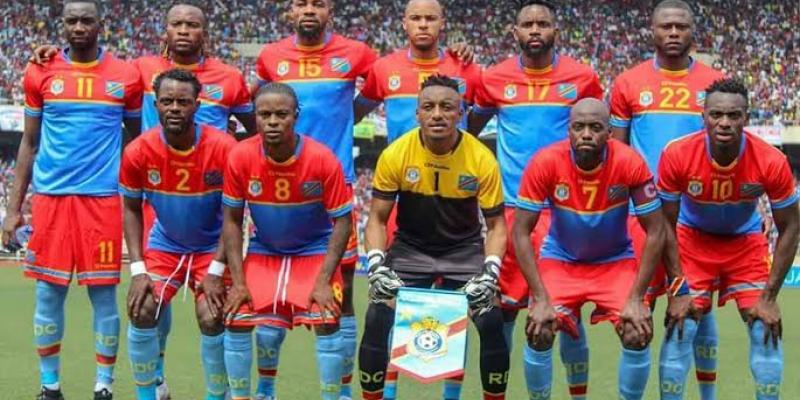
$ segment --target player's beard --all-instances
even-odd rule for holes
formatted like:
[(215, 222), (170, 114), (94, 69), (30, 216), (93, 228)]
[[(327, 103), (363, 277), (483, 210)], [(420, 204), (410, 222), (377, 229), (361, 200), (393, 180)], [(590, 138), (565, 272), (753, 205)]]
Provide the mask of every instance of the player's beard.
[(319, 40), (322, 36), (325, 29), (325, 26), (321, 24), (315, 28), (304, 28), (301, 24), (297, 24), (297, 34), (305, 39), (313, 41), (314, 40)]
[(597, 160), (601, 158), (601, 151), (597, 149), (590, 150), (574, 150), (576, 164), (583, 169), (587, 169), (583, 167), (585, 166), (594, 164)]
[(554, 47), (555, 41), (555, 36), (548, 41), (543, 41), (543, 47), (536, 49), (528, 46), (527, 40), (519, 40), (518, 43), (520, 47), (527, 57), (532, 58), (537, 58), (542, 55), (548, 54)]

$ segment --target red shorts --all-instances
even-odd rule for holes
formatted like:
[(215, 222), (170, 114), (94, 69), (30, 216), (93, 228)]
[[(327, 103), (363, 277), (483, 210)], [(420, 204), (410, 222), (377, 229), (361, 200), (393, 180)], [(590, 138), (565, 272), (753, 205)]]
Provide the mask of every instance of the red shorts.
[[(202, 293), (197, 290), (203, 279), (207, 276), (209, 264), (213, 261), (214, 253), (206, 253), (182, 254), (152, 250), (146, 250), (144, 257), (148, 273), (154, 283), (156, 299), (160, 299), (163, 305), (168, 304), (182, 286), (186, 283), (195, 295), (195, 300), (202, 298)], [(223, 277), (226, 286), (230, 286), (231, 282), (228, 270)]]
[(358, 259), (358, 250), (357, 223), (357, 216), (354, 210), (351, 214), (351, 233), (344, 253), (340, 262), (341, 268), (350, 270), (354, 270)]
[(731, 298), (735, 299), (739, 309), (751, 308), (756, 304), (768, 280), (770, 265), (770, 260), (767, 241), (762, 234), (758, 233), (730, 236), (713, 235), (681, 225), (677, 229), (678, 244), (682, 268), (691, 288), (697, 306), (707, 310), (711, 308), (711, 295), (718, 285), (719, 293), (718, 305), (722, 306)]
[[(665, 267), (661, 260), (656, 265), (654, 273), (646, 292), (645, 299), (648, 303), (652, 303), (656, 298), (666, 293), (668, 285), (668, 280)], [(637, 266), (640, 264), (642, 253), (646, 243), (646, 232), (639, 222), (638, 218), (633, 215), (629, 215), (628, 220), (628, 231), (631, 239)]]
[(143, 199), (142, 204), (143, 225), (142, 244), (142, 249), (147, 249), (148, 247), (150, 233), (155, 223), (156, 217), (155, 211), (151, 204), (146, 200)]
[(32, 219), (31, 223), (33, 231), (29, 244), (25, 263), (25, 276), (35, 279), (62, 285), (68, 285), (75, 270), (79, 285), (112, 285), (119, 284), (122, 246), (122, 212), (120, 196), (99, 197), (70, 195), (66, 196), (53, 196), (37, 194), (32, 198)]
[[(505, 210), (505, 216), (507, 227), (508, 236), (507, 240), (506, 251), (502, 261), (503, 267), (499, 278), (499, 282), (501, 293), (501, 307), (507, 309), (521, 309), (527, 307), (530, 294), (528, 286), (519, 266), (513, 244), (512, 233), (512, 229), (514, 221), (515, 208), (507, 207)], [(543, 241), (549, 230), (551, 219), (551, 213), (549, 209), (544, 209), (540, 214), (539, 219), (531, 235), (531, 241), (537, 258)]]
[(619, 316), (626, 303), (638, 273), (638, 268), (635, 259), (626, 259), (600, 264), (580, 264), (551, 259), (540, 259), (538, 265), (541, 279), (551, 298), (551, 302), (557, 313), (559, 329), (563, 330), (577, 338), (577, 325), (581, 318), (581, 307), (588, 302), (593, 302), (596, 306), (591, 317), (592, 324), (605, 320), (609, 320), (616, 325), (619, 321)]
[[(316, 325), (336, 321), (336, 316), (326, 313), (324, 322), (320, 311), (315, 304), (312, 309), (308, 309), (309, 299), (317, 278), (323, 267), (324, 255), (290, 256), (272, 256), (251, 254), (246, 257), (243, 267), (248, 289), (252, 298), (254, 310), (246, 304), (241, 307), (227, 324), (234, 327), (244, 327), (266, 325), (284, 328), (291, 328), (298, 325)], [(331, 280), (335, 300), (341, 305), (343, 294), (341, 270), (337, 268)]]

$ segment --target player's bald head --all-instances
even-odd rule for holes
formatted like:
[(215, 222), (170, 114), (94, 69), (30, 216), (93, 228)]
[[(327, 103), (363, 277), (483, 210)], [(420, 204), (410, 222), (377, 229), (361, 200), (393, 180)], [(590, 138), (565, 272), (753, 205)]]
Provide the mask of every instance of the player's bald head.
[(176, 18), (186, 16), (201, 21), (204, 28), (206, 25), (206, 17), (202, 8), (196, 3), (189, 1), (180, 1), (174, 3), (169, 9), (166, 15), (166, 20), (169, 21)]
[(441, 5), (438, 0), (410, 0), (407, 4), (405, 10), (405, 16), (408, 16), (413, 13), (422, 10), (422, 9), (427, 10), (435, 9), (438, 12), (439, 16), (444, 17), (443, 9)]
[(572, 107), (570, 117), (571, 120), (589, 116), (596, 117), (608, 123), (610, 116), (609, 110), (605, 103), (595, 98), (586, 98), (579, 101)]

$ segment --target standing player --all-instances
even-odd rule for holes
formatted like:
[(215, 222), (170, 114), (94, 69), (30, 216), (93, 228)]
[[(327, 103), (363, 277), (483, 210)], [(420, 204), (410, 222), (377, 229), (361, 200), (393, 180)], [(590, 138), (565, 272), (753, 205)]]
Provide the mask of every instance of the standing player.
[[(338, 267), (351, 229), (351, 207), (352, 193), (346, 184), (341, 165), (331, 151), (315, 140), (297, 133), (295, 123), (300, 111), (295, 93), (288, 85), (272, 83), (261, 88), (255, 98), (257, 122), (260, 134), (242, 142), (232, 151), (224, 182), (224, 221), (223, 236), (233, 282), (224, 310), (230, 316), (225, 341), (225, 357), (233, 399), (249, 399), (252, 356), (251, 330), (254, 325), (265, 325), (282, 330), (298, 325), (314, 325), (317, 336), (316, 348), (323, 400), (338, 400), (344, 360), (342, 354), (342, 339), (337, 319), (342, 301), (342, 278)], [(245, 204), (249, 208), (256, 228), (255, 236), (251, 239), (246, 259), (242, 262), (242, 221)]]
[[(582, 98), (602, 98), (603, 92), (597, 74), (590, 68), (565, 55), (559, 55), (554, 48), (558, 31), (555, 7), (547, 1), (521, 1), (513, 31), (521, 51), (519, 56), (508, 59), (484, 72), (482, 85), (478, 92), (476, 106), (470, 116), (470, 131), (477, 135), (494, 115), (498, 118), (498, 156), (503, 182), (507, 226), (514, 220), (516, 197), (522, 172), (530, 158), (542, 148), (566, 138), (570, 107)], [(517, 263), (512, 240), (509, 236), (500, 282), (505, 322), (505, 336), (511, 349), (516, 312), (527, 305), (529, 291)], [(562, 333), (559, 341), (571, 394), (576, 399), (583, 399), (587, 394), (589, 353), (582, 324), (579, 324), (577, 338)], [(537, 253), (549, 225), (550, 212), (546, 207), (540, 214), (540, 222), (531, 238)]]
[[(374, 195), (366, 232), (370, 270), (370, 304), (367, 311), (359, 355), (360, 376), (364, 399), (384, 399), (383, 389), (389, 353), (388, 344), (395, 313), (389, 304), (400, 286), (430, 288), (439, 281), (438, 286), (447, 290), (455, 290), (464, 286), (473, 312), (472, 318), (480, 335), (480, 367), (485, 399), (504, 399), (509, 365), (509, 353), (502, 335), (502, 314), (496, 303), (496, 285), (506, 238), (499, 170), (491, 152), (472, 136), (458, 129), (457, 125), (463, 116), (458, 82), (435, 74), (424, 81), (419, 97), (417, 112), (420, 128), (405, 134), (386, 149), (379, 159), (374, 180)], [(398, 233), (386, 256), (386, 225), (397, 200)], [(485, 219), (487, 230), (485, 244), (481, 235), (482, 227), (479, 212)]]
[[(724, 75), (690, 56), (693, 45), (695, 25), (693, 12), (686, 2), (679, 0), (666, 0), (659, 3), (653, 11), (652, 26), (656, 56), (624, 72), (615, 81), (610, 95), (611, 121), (614, 137), (628, 143), (643, 156), (651, 171), (656, 175), (660, 155), (668, 142), (702, 128), (702, 110), (706, 97), (705, 88)], [(716, 377), (718, 340), (717, 325), (712, 312), (703, 316), (695, 342), (696, 373), (702, 400), (712, 400), (716, 398)], [(644, 232), (632, 214), (628, 221), (635, 251), (639, 256), (644, 245)], [(663, 293), (665, 286), (664, 274), (659, 264), (648, 294), (649, 299), (654, 306), (656, 296)]]
[[(596, 304), (591, 321), (609, 320), (614, 324), (623, 346), (619, 372), (619, 398), (625, 400), (642, 399), (650, 368), (649, 343), (652, 337), (652, 319), (644, 298), (648, 284), (665, 242), (665, 225), (652, 175), (641, 157), (625, 145), (615, 140), (607, 141), (610, 132), (608, 109), (600, 100), (586, 98), (575, 105), (570, 115), (569, 138), (536, 154), (525, 170), (518, 197), (513, 233), (519, 263), (533, 294), (526, 330), (529, 342), (525, 349), (525, 371), (530, 399), (549, 399), (552, 376), (552, 346), (556, 329), (564, 330), (575, 337), (582, 306), (589, 301)], [(630, 199), (636, 208), (638, 217), (647, 233), (643, 255), (637, 268), (626, 225)], [(553, 219), (537, 260), (529, 238), (539, 219), (539, 212), (549, 204)]]
[[(257, 61), (256, 68), (260, 86), (267, 82), (282, 82), (291, 86), (297, 95), (302, 112), (296, 123), (297, 131), (314, 139), (330, 148), (341, 162), (348, 185), (352, 185), (355, 180), (353, 156), (353, 102), (355, 95), (355, 82), (358, 77), (364, 77), (377, 58), (377, 54), (366, 45), (327, 31), (332, 11), (332, 0), (292, 0), (290, 11), (296, 34), (264, 47)], [(343, 378), (342, 395), (348, 399), (351, 395), (350, 383), (354, 362), (357, 333), (352, 300), (352, 283), (357, 255), (357, 240), (353, 230), (342, 263), (342, 271), (345, 284), (344, 302), (340, 321), (344, 345), (346, 371)], [(285, 336), (285, 330), (266, 327), (257, 329), (259, 381), (257, 399), (275, 395), (274, 387), (280, 348)]]
[[(173, 69), (159, 75), (154, 82), (160, 125), (146, 132), (125, 148), (120, 175), (120, 191), (124, 198), (124, 224), (131, 264), (132, 282), (128, 296), (128, 312), (131, 322), (128, 332), (128, 348), (139, 400), (156, 400), (157, 370), (149, 367), (156, 364), (159, 358), (159, 340), (156, 325), (162, 311), (185, 282), (196, 293), (196, 312), (201, 334), (201, 355), (207, 388), (206, 399), (223, 400), (226, 391), (221, 312), (224, 291), (221, 278), (225, 270), (223, 249), (218, 245), (222, 226), (222, 179), (228, 152), (236, 142), (224, 131), (194, 122), (202, 85), (189, 71)], [(146, 248), (142, 242), (144, 224), (142, 206), (143, 197), (147, 199), (155, 211), (155, 225), (148, 235), (150, 239)]]
[(69, 0), (64, 2), (63, 17), (65, 37), (70, 46), (44, 65), (29, 65), (24, 78), (26, 105), (25, 129), (17, 158), (14, 189), (10, 198), (3, 229), (5, 244), (22, 223), (20, 208), (31, 180), (36, 189), (32, 211), (33, 234), (29, 243), (24, 275), (37, 280), (34, 332), (39, 354), (42, 390), (37, 399), (46, 400), (63, 399), (59, 384), (60, 347), (64, 326), (64, 302), (74, 270), (80, 285), (86, 285), (93, 308), (97, 369), (94, 399), (112, 399), (113, 370), (118, 346), (119, 320), (116, 299), (116, 286), (119, 282), (122, 243), (121, 208), (117, 185), (123, 133), (121, 128), (123, 120), (130, 135), (138, 135), (140, 126), (141, 88), (137, 71), (99, 47), (98, 38), (103, 26), (99, 2), (89, 0)]
[[(783, 366), (781, 313), (777, 301), (779, 291), (796, 253), (800, 228), (800, 214), (798, 210), (798, 196), (789, 164), (785, 156), (758, 137), (744, 131), (749, 115), (747, 89), (738, 81), (723, 78), (708, 87), (704, 114), (705, 129), (670, 143), (661, 158), (659, 166), (659, 187), (670, 229), (676, 230), (681, 263), (698, 307), (708, 313), (712, 306), (712, 295), (718, 279), (719, 306), (732, 299), (736, 300), (743, 321), (747, 323), (750, 339), (750, 366), (756, 385), (756, 400), (779, 399)], [(674, 337), (664, 343), (660, 370), (662, 399), (682, 399), (686, 374), (691, 364), (690, 352)], [(761, 233), (761, 218), (756, 209), (760, 197), (765, 194), (769, 197), (779, 235), (771, 265), (767, 241)], [(686, 332), (690, 344), (696, 332), (695, 323), (687, 319)]]

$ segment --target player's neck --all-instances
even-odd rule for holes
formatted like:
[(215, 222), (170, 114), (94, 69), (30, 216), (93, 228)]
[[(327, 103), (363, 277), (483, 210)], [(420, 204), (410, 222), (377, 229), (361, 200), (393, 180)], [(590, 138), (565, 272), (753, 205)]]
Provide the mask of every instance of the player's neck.
[(321, 46), (325, 43), (326, 33), (324, 32), (317, 36), (309, 36), (298, 34), (296, 36), (296, 44), (305, 47), (314, 47)]
[(713, 146), (711, 150), (711, 155), (713, 159), (716, 164), (722, 167), (726, 167), (732, 164), (739, 156), (740, 151), (739, 150), (741, 146), (741, 141), (737, 141), (736, 143), (733, 143), (729, 146)]
[(443, 156), (452, 153), (459, 140), (460, 133), (457, 130), (456, 133), (449, 136), (448, 138), (439, 140), (434, 140), (430, 139), (425, 135), (421, 133), (421, 137), (424, 147), (428, 150), (435, 155), (439, 156)]
[(80, 63), (87, 63), (92, 62), (98, 59), (99, 55), (99, 45), (95, 43), (95, 45), (86, 49), (77, 49), (70, 47), (68, 51), (68, 56), (70, 61)]
[(688, 69), (691, 63), (691, 59), (688, 55), (679, 57), (668, 57), (657, 53), (656, 56), (656, 60), (659, 68), (664, 69), (670, 71), (680, 71)]
[(265, 144), (265, 150), (266, 156), (272, 160), (277, 163), (283, 163), (289, 160), (295, 155), (296, 149), (298, 143), (296, 135), (292, 135), (291, 140), (274, 146)]
[(186, 55), (182, 55), (174, 53), (170, 53), (170, 59), (174, 64), (179, 65), (188, 66), (196, 64), (200, 62), (202, 58), (202, 54), (198, 52), (198, 53)]
[(545, 53), (532, 57), (524, 53), (522, 55), (522, 61), (525, 68), (531, 69), (535, 69), (539, 70), (547, 68), (553, 64), (553, 55), (554, 50), (552, 49)]
[(179, 134), (173, 134), (169, 132), (164, 132), (168, 145), (172, 148), (179, 151), (186, 151), (191, 150), (195, 143), (195, 125), (193, 121), (185, 131)]
[(438, 59), (440, 55), (438, 45), (434, 45), (429, 49), (420, 49), (414, 46), (410, 46), (410, 52), (412, 59), (423, 60), (431, 60)]

